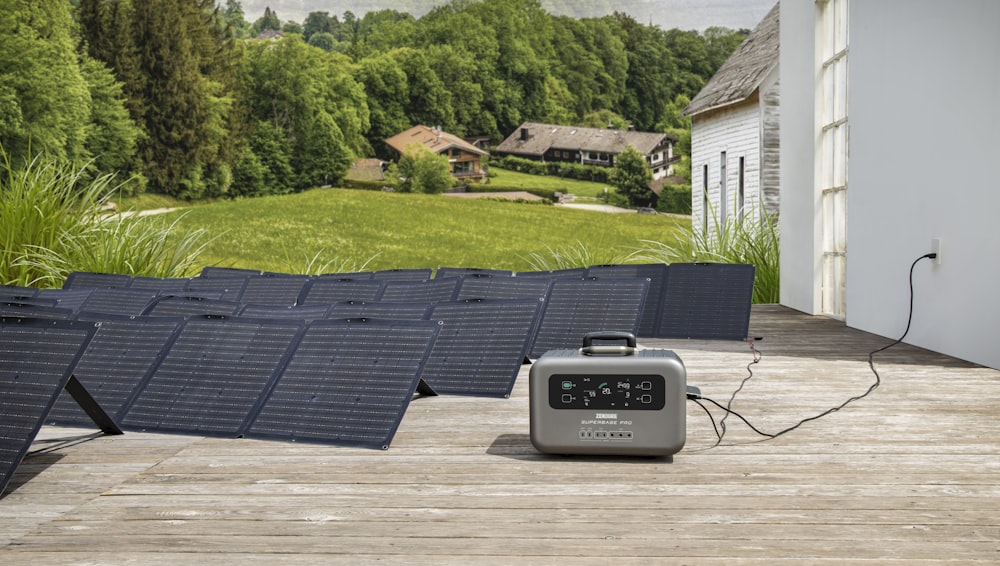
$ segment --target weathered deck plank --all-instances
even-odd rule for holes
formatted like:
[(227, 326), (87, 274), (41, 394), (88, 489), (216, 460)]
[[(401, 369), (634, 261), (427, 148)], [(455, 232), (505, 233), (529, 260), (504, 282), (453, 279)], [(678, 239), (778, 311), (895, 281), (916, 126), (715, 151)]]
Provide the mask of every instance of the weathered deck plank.
[[(129, 433), (120, 437), (93, 437), (89, 430), (45, 427), (0, 504), (0, 561), (4, 564), (202, 564), (214, 560), (224, 563), (313, 564), (667, 564), (964, 564), (1000, 562), (1000, 452), (996, 416), (1000, 411), (1000, 373), (902, 344), (875, 357), (882, 384), (871, 396), (776, 439), (764, 440), (731, 415), (721, 447), (703, 410), (689, 402), (687, 445), (673, 460), (542, 456), (530, 446), (526, 367), (509, 400), (460, 397), (417, 398), (411, 405), (389, 450), (379, 451), (290, 443)], [(766, 338), (755, 345), (764, 355), (732, 405), (760, 429), (773, 433), (865, 391), (876, 378), (867, 365), (867, 353), (891, 341), (779, 307), (754, 307), (750, 332)], [(745, 343), (647, 340), (644, 346), (673, 348), (687, 365), (689, 382), (723, 405), (746, 376), (752, 353)]]

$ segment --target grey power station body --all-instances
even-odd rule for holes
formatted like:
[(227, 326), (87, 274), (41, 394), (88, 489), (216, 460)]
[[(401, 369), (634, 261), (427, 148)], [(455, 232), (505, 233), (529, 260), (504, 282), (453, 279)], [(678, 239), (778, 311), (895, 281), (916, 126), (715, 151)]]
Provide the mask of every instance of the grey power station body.
[[(530, 436), (532, 444), (542, 453), (588, 455), (669, 456), (681, 450), (686, 439), (686, 369), (674, 351), (662, 349), (637, 350), (634, 336), (627, 333), (591, 333), (584, 338), (583, 348), (576, 350), (552, 350), (542, 355), (529, 370)], [(592, 340), (626, 339), (627, 346), (596, 346)]]

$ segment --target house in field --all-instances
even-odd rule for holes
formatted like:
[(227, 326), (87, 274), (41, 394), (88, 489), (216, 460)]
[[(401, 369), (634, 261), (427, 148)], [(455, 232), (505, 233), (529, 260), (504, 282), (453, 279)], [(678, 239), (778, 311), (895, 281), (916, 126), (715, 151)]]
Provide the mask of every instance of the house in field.
[(757, 215), (763, 209), (770, 213), (778, 213), (780, 169), (779, 7), (777, 3), (760, 23), (690, 102), (682, 114), (691, 117), (691, 168), (693, 228), (704, 232), (717, 221), (722, 226), (733, 216), (740, 219), (744, 214)]
[[(1000, 1), (980, 0), (947, 3), (934, 0), (820, 0), (781, 2), (780, 233), (780, 303), (807, 313), (841, 319), (850, 327), (907, 343), (1000, 370), (1000, 293), (996, 292), (1000, 273), (1000, 232), (995, 228), (1000, 192), (995, 164), (1000, 151), (1000, 106), (995, 98), (1000, 89), (998, 66), (986, 62), (1000, 60)], [(899, 367), (894, 379), (902, 387), (907, 369)], [(948, 399), (947, 384), (942, 384), (941, 399)], [(927, 145), (929, 131), (936, 143)], [(936, 249), (938, 257), (925, 257)]]
[(494, 154), (514, 156), (545, 162), (557, 161), (609, 167), (614, 166), (616, 157), (630, 145), (645, 156), (656, 180), (672, 174), (672, 165), (676, 160), (673, 154), (673, 145), (677, 140), (668, 134), (558, 125), (526, 122), (494, 149)]
[(481, 163), (482, 157), (487, 156), (488, 152), (457, 136), (442, 131), (440, 127), (433, 128), (419, 125), (385, 140), (387, 144), (402, 155), (414, 144), (424, 147), (434, 153), (446, 155), (449, 161), (449, 168), (453, 177), (460, 180), (472, 182), (482, 181), (486, 175)]

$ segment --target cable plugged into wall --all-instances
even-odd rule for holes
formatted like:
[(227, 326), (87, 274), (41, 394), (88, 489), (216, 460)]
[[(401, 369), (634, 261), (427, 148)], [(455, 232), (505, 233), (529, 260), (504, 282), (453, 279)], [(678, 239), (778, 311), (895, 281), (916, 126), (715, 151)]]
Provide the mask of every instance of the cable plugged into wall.
[(931, 258), (934, 265), (941, 265), (941, 238), (933, 238), (931, 241), (931, 254), (929, 257)]

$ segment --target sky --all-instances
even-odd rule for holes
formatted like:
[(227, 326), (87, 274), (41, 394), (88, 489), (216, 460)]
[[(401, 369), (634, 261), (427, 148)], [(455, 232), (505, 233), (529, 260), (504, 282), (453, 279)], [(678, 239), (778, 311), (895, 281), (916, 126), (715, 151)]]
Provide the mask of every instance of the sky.
[[(754, 29), (778, 0), (572, 0), (571, 4), (579, 7), (588, 4), (592, 6), (612, 6), (614, 10), (626, 12), (641, 23), (657, 25), (664, 29), (676, 28), (702, 31), (709, 26), (718, 26), (736, 29)], [(450, 0), (412, 0), (408, 2), (394, 2), (390, 0), (241, 0), (246, 19), (251, 23), (261, 16), (268, 5), (283, 21), (292, 20), (301, 23), (311, 11), (325, 11), (332, 15), (341, 15), (348, 9), (360, 17), (366, 10), (362, 6), (374, 9), (395, 8), (400, 5), (438, 5), (446, 3)], [(542, 6), (567, 4), (563, 2), (542, 0)]]

